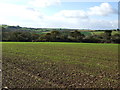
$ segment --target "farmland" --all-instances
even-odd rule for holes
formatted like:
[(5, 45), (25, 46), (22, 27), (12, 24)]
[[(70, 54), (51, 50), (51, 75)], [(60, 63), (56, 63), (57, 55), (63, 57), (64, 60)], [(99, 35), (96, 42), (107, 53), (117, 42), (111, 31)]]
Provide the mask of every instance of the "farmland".
[[(104, 33), (104, 31), (93, 31), (95, 32), (91, 32), (91, 34), (95, 35), (99, 35)], [(114, 31), (113, 30), (112, 35), (119, 33), (119, 31)]]
[(3, 87), (14, 88), (118, 88), (118, 73), (119, 75), (118, 68), (118, 44), (108, 44), (88, 43), (73, 43), (53, 42), (3, 42), (2, 45), (2, 61), (3, 65), (2, 69), (3, 81), (2, 85)]

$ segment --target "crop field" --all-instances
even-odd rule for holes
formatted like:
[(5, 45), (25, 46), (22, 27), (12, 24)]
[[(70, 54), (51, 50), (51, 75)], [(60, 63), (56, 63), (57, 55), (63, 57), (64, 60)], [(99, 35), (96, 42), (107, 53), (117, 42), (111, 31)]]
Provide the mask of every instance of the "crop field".
[(89, 43), (73, 43), (53, 42), (3, 42), (2, 45), (2, 85), (3, 87), (14, 88), (119, 88), (118, 81), (118, 74), (119, 76), (118, 67), (118, 44), (99, 44), (93, 43), (95, 44)]

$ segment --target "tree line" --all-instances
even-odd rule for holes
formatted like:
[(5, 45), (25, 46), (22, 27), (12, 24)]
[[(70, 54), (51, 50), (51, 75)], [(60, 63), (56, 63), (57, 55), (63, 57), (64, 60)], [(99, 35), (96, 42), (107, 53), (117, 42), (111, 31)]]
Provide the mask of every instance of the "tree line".
[(79, 31), (75, 30), (76, 31), (70, 31), (69, 33), (65, 34), (63, 34), (63, 33), (59, 31), (54, 30), (49, 33), (43, 34), (39, 34), (33, 33), (26, 31), (20, 31), (4, 32), (3, 30), (2, 35), (2, 41), (18, 42), (76, 42), (91, 43), (120, 43), (120, 34), (118, 33), (117, 33), (113, 35), (112, 34), (112, 30), (107, 30), (103, 32), (105, 33), (98, 35), (90, 35), (88, 36), (83, 34)]

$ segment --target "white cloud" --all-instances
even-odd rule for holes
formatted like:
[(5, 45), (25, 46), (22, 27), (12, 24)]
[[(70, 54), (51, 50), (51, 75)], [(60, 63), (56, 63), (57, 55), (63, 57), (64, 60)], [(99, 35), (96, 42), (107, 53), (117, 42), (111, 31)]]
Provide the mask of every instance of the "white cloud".
[(91, 18), (85, 19), (79, 19), (81, 18), (77, 19), (75, 18), (71, 18), (57, 17), (50, 16), (48, 17), (47, 15), (46, 19), (43, 20), (43, 22), (39, 21), (36, 23), (39, 23), (39, 26), (44, 27), (50, 28), (48, 27), (55, 28), (69, 28), (84, 29), (106, 29), (117, 28), (118, 27), (118, 23), (117, 20), (108, 20), (100, 19), (102, 20), (98, 19), (92, 19), (94, 18), (90, 19)]
[(91, 16), (96, 16), (94, 15), (99, 16), (107, 16), (111, 14), (115, 14), (116, 13), (117, 15), (117, 10), (113, 9), (111, 5), (108, 3), (103, 3), (99, 6), (90, 7), (87, 11), (81, 10), (63, 10), (59, 12), (58, 12), (53, 16), (58, 17), (70, 18), (74, 18), (79, 19), (77, 18), (84, 19), (88, 19), (90, 15)]
[(59, 5), (60, 4), (60, 0), (32, 0), (28, 3), (31, 5), (35, 7), (39, 7), (43, 8), (54, 5)]
[(0, 15), (0, 19), (2, 17), (6, 19), (11, 19), (11, 17), (14, 21), (14, 19), (18, 19), (19, 21), (19, 19), (24, 20), (36, 20), (41, 17), (42, 19), (43, 15), (42, 13), (37, 11), (33, 11), (29, 9), (25, 6), (20, 5), (8, 4), (0, 3), (0, 10), (1, 14)]
[(89, 11), (87, 11), (88, 15), (93, 15), (106, 16), (110, 14), (116, 13), (116, 10), (112, 8), (112, 6), (108, 3), (103, 3), (99, 6), (96, 6), (89, 8)]
[(88, 17), (85, 12), (86, 11), (80, 10), (63, 10), (55, 14), (55, 16), (62, 16), (66, 18), (81, 18), (85, 19), (88, 18)]

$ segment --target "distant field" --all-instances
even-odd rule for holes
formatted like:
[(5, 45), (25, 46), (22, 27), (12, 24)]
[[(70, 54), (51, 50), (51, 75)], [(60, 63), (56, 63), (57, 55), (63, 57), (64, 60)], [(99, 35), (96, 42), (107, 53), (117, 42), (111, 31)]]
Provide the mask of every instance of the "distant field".
[[(95, 31), (83, 30), (79, 30), (80, 32), (86, 36), (95, 35), (99, 35), (104, 33), (104, 31)], [(46, 32), (40, 32), (36, 34), (43, 34), (50, 33), (52, 31), (48, 31)], [(120, 32), (118, 31), (112, 31), (112, 35), (117, 34)]]
[(3, 47), (2, 55), (3, 61), (3, 87), (14, 88), (66, 88), (72, 88), (70, 87), (77, 88), (112, 88), (117, 88), (118, 86), (118, 44), (106, 44), (76, 43), (72, 43), (52, 42), (4, 42), (2, 43)]
[[(99, 35), (105, 32), (103, 31), (95, 31), (90, 33), (93, 35), (94, 34)], [(112, 31), (112, 35), (117, 34), (120, 32), (118, 31)]]

